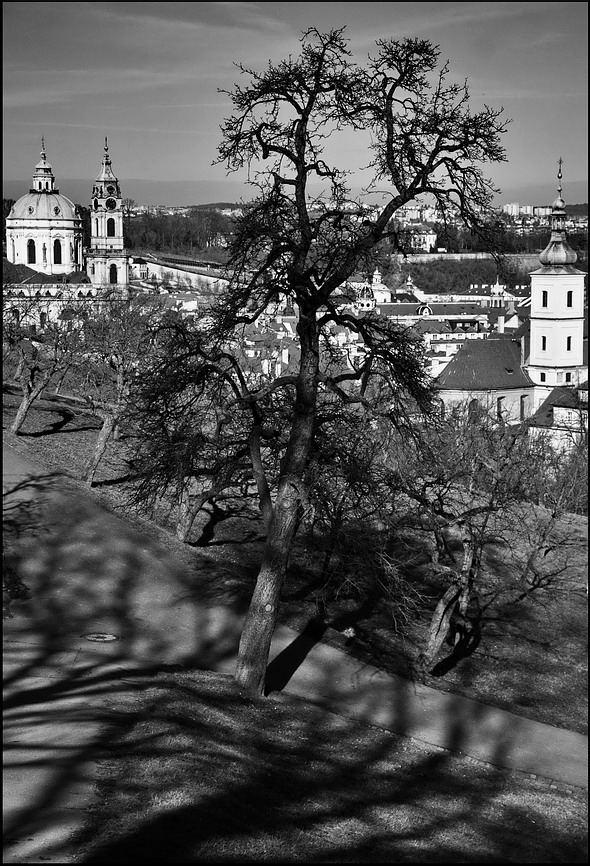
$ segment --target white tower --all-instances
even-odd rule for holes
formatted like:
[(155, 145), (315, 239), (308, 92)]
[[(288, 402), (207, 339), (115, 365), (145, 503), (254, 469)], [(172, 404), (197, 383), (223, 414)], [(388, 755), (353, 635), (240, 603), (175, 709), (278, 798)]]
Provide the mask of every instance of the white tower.
[(91, 244), (86, 256), (86, 268), (92, 284), (101, 286), (110, 285), (128, 289), (129, 271), (128, 255), (124, 247), (123, 228), (123, 213), (121, 192), (119, 182), (113, 173), (108, 148), (108, 143), (105, 136), (104, 153), (100, 172), (95, 181), (92, 194), (90, 221), (91, 225)]
[(552, 389), (559, 386), (577, 385), (588, 375), (583, 363), (584, 303), (584, 283), (585, 273), (576, 268), (577, 255), (568, 244), (565, 229), (565, 203), (561, 196), (562, 162), (560, 157), (558, 173), (558, 197), (552, 205), (550, 242), (539, 257), (542, 267), (531, 273), (530, 349), (527, 371), (535, 385), (536, 405), (540, 403)]

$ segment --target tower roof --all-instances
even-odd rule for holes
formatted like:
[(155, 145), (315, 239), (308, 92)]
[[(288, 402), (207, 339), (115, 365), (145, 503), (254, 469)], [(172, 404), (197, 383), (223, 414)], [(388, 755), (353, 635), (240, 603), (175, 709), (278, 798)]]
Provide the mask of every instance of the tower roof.
[(72, 221), (78, 223), (80, 218), (73, 202), (65, 196), (59, 194), (59, 190), (55, 186), (55, 178), (51, 166), (47, 160), (44, 138), (42, 138), (41, 159), (37, 164), (33, 175), (33, 187), (15, 202), (7, 218), (7, 227), (14, 229), (21, 227), (19, 221), (26, 221), (26, 227), (30, 228), (35, 224), (30, 221), (41, 221), (38, 225), (45, 224), (47, 220), (51, 221), (54, 226), (63, 226)]
[(55, 178), (53, 174), (52, 167), (47, 160), (44, 138), (42, 136), (41, 145), (41, 159), (35, 167), (33, 178), (33, 186), (31, 191), (40, 192), (59, 192), (54, 188)]
[(118, 181), (112, 170), (111, 161), (108, 149), (107, 137), (105, 135), (105, 140), (104, 151), (100, 174), (96, 177), (96, 181), (105, 181), (109, 180), (114, 181)]
[(575, 264), (577, 260), (577, 255), (568, 243), (565, 228), (566, 213), (565, 208), (565, 202), (562, 196), (561, 174), (562, 158), (558, 162), (558, 172), (557, 176), (558, 182), (558, 196), (553, 203), (551, 217), (551, 236), (548, 244), (538, 258), (544, 267), (561, 267)]

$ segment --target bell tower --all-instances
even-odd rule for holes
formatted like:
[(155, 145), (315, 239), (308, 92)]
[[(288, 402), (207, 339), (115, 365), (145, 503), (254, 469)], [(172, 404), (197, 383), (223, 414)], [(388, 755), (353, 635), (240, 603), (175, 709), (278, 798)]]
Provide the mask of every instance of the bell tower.
[(119, 182), (112, 169), (107, 138), (105, 137), (104, 151), (100, 173), (95, 180), (92, 193), (90, 220), (91, 224), (91, 244), (86, 256), (87, 270), (92, 284), (101, 286), (112, 285), (127, 289), (129, 278), (128, 256), (124, 246), (122, 196)]
[(560, 157), (558, 164), (558, 196), (552, 205), (550, 241), (539, 257), (541, 267), (531, 273), (530, 349), (527, 371), (535, 386), (535, 393), (537, 406), (555, 387), (578, 385), (587, 375), (583, 357), (584, 311), (584, 272), (575, 267), (577, 255), (568, 243), (565, 226), (566, 220), (565, 202), (562, 197), (562, 161)]

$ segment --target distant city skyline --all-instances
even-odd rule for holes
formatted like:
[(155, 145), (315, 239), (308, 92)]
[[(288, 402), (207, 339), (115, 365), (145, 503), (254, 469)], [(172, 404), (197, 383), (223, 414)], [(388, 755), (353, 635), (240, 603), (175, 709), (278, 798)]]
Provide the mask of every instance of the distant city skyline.
[[(428, 38), (440, 46), (442, 59), (450, 60), (451, 80), (461, 82), (467, 77), (474, 107), (503, 105), (511, 122), (503, 139), (509, 162), (483, 168), (501, 190), (496, 205), (514, 201), (535, 205), (550, 204), (555, 196), (557, 158), (563, 157), (564, 197), (569, 204), (588, 201), (587, 110), (587, 6), (586, 2), (372, 3), (361, 4), (212, 2), (188, 3), (68, 3), (7, 2), (3, 4), (4, 71), (3, 195), (15, 198), (26, 192), (43, 136), (60, 191), (78, 203), (86, 204), (101, 160), (105, 134), (108, 138), (114, 171), (121, 180), (124, 195), (141, 203), (177, 205), (246, 199), (253, 195), (242, 174), (226, 177), (224, 166), (214, 166), (222, 119), (231, 113), (230, 101), (217, 88), (230, 90), (241, 76), (234, 63), (257, 69), (299, 51), (301, 31), (313, 25), (321, 30), (345, 26), (355, 60), (362, 63), (378, 38), (412, 36)], [(354, 171), (363, 164), (364, 154), (353, 144), (342, 160)], [(66, 187), (70, 180), (87, 183), (87, 191)]]

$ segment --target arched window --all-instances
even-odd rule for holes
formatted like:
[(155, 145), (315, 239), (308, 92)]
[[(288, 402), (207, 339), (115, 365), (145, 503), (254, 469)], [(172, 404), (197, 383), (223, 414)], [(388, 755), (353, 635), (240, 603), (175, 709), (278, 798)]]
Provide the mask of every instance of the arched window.
[(109, 269), (109, 283), (111, 284), (115, 284), (118, 282), (117, 275), (117, 266), (114, 264), (112, 264)]
[(32, 264), (36, 263), (36, 253), (35, 244), (34, 240), (30, 239), (27, 243), (27, 263)]
[(108, 220), (107, 218), (107, 237), (114, 237), (115, 235), (115, 221), (113, 218), (109, 218)]
[(478, 399), (474, 398), (469, 401), (468, 407), (468, 419), (471, 420), (477, 418), (479, 410), (479, 403)]
[(62, 254), (61, 243), (59, 239), (55, 239), (53, 246), (53, 256), (54, 264), (62, 264)]

